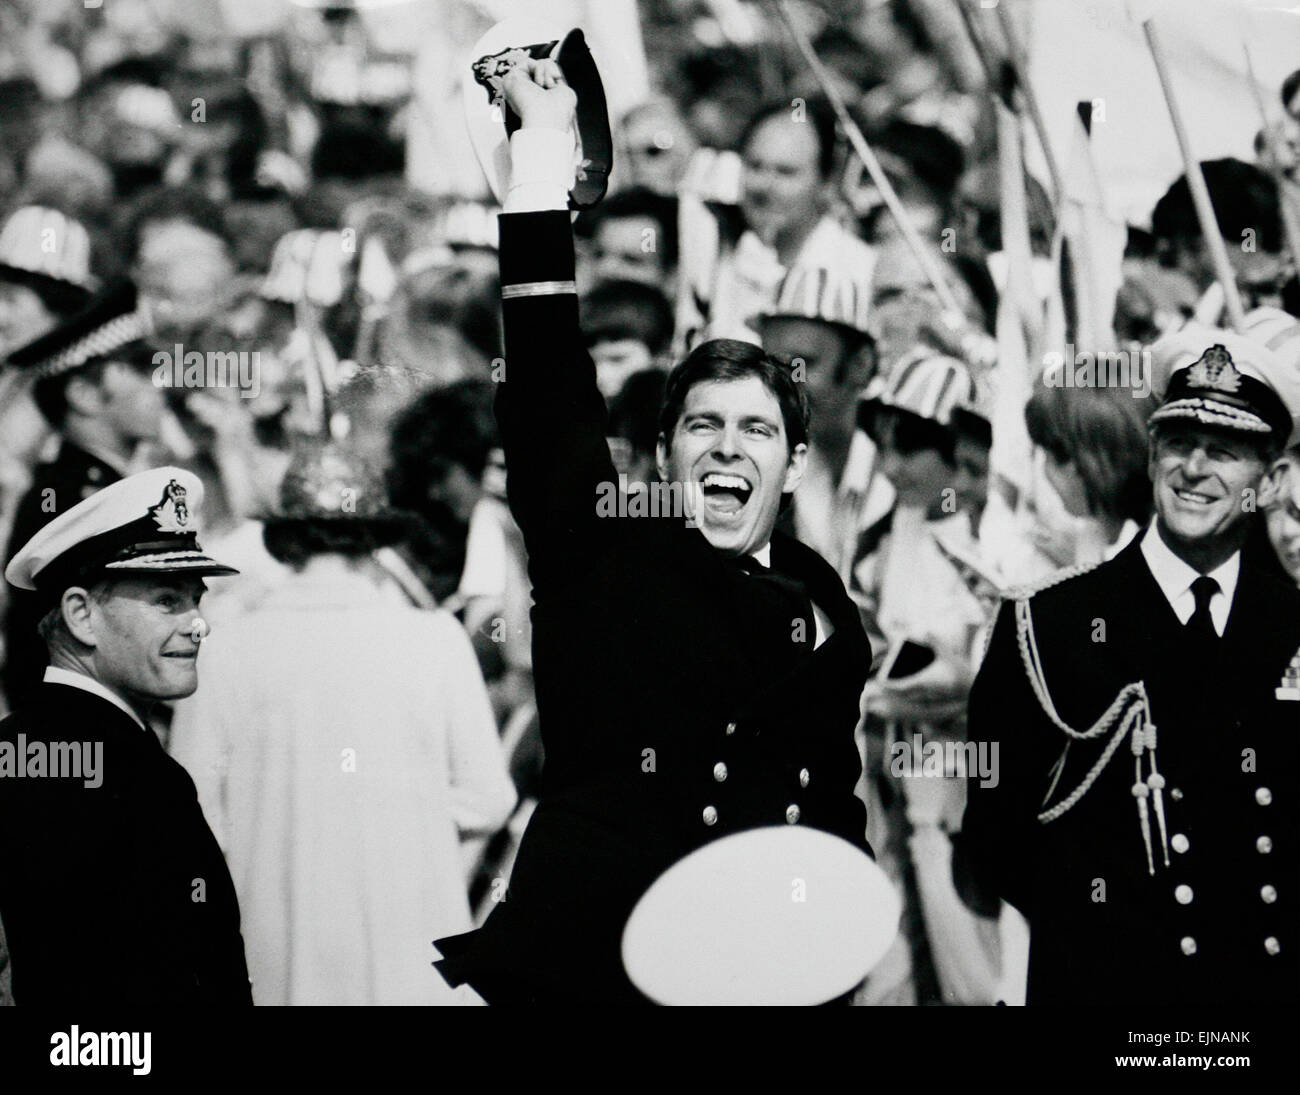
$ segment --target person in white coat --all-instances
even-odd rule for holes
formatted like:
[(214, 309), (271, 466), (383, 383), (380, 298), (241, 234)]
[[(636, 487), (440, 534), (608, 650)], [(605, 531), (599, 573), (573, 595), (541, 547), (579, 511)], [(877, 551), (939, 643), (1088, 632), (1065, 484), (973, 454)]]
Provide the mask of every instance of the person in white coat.
[(249, 966), (256, 1004), (435, 1004), (461, 1001), (434, 972), (432, 940), (472, 928), (460, 837), (493, 832), (507, 820), (515, 801), (485, 687), (467, 635), (451, 614), (402, 606), (379, 592), (384, 578), (371, 553), (399, 535), (401, 516), (389, 508), (381, 482), (356, 457), (324, 444), (293, 463), (285, 477), (278, 511), (265, 523), (267, 547), (293, 574), (254, 610), (225, 624), (203, 644), (212, 684), (176, 708), (170, 750), (194, 778), (205, 813), (224, 851), (241, 901)]

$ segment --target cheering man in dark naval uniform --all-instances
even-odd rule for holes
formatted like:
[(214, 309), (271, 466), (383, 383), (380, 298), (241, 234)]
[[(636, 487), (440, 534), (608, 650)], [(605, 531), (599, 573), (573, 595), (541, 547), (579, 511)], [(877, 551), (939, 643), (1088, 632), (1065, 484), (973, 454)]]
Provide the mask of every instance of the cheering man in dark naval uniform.
[(567, 192), (573, 180), (572, 92), (536, 63), (508, 75), (504, 94), (523, 125), (511, 138), (512, 180), (499, 226), (506, 355), (496, 407), (507, 457), (509, 500), (526, 540), (534, 599), (534, 665), (546, 764), (543, 793), (522, 842), (506, 895), (479, 931), (438, 941), (441, 973), (453, 984), (468, 983), (490, 1002), (644, 1002), (620, 965), (620, 933), (639, 896), (673, 862), (717, 837), (758, 826), (810, 825), (865, 848), (865, 809), (852, 792), (861, 772), (853, 735), (871, 655), (858, 615), (832, 568), (811, 550), (773, 531), (781, 501), (799, 482), (807, 451), (807, 403), (788, 372), (753, 345), (721, 340), (701, 345), (669, 377), (660, 424), (659, 465), (689, 515), (617, 517), (608, 503), (618, 482), (606, 443), (605, 410), (580, 332)]
[(11, 957), (13, 1001), (22, 1006), (151, 1005), (251, 1005), (234, 885), (199, 806), (193, 781), (164, 750), (144, 719), (149, 704), (189, 696), (196, 689), (198, 648), (205, 629), (197, 611), (206, 576), (237, 573), (203, 554), (196, 533), (203, 488), (196, 476), (179, 468), (161, 468), (122, 479), (59, 515), (23, 545), (5, 571), (8, 582), (37, 596), (49, 662), (31, 701), (0, 722), (0, 912)]
[(1150, 461), (1156, 516), (1146, 533), (1109, 563), (1004, 606), (970, 699), (969, 738), (998, 750), (997, 782), (970, 777), (958, 877), (975, 903), (998, 895), (1022, 910), (1031, 924), (1028, 1004), (1243, 1004), (1295, 1000), (1296, 988), (1295, 902), (1299, 896), (1296, 796), (1300, 737), (1300, 591), (1241, 552), (1255, 509), (1267, 503), (1278, 486), (1273, 461), (1293, 431), (1292, 413), (1277, 392), (1286, 380), (1266, 349), (1217, 331), (1213, 343), (1197, 341), (1176, 363), (1163, 403), (1151, 418)]

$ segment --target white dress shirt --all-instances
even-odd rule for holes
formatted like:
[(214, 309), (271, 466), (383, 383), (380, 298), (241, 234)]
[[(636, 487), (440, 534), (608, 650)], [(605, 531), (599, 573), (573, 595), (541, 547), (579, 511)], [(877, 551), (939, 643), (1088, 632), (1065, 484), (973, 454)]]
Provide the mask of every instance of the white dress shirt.
[(503, 211), (510, 213), (567, 209), (568, 193), (574, 178), (574, 140), (572, 132), (543, 127), (519, 128), (510, 138), (510, 180)]
[[(1181, 623), (1186, 625), (1195, 611), (1195, 599), (1191, 586), (1201, 574), (1174, 553), (1161, 537), (1153, 520), (1143, 536), (1140, 549), (1152, 574)], [(1214, 629), (1220, 637), (1224, 634), (1240, 572), (1240, 551), (1207, 575), (1218, 583), (1219, 589), (1211, 598), (1209, 609)]]
[(148, 729), (139, 716), (123, 699), (99, 682), (82, 673), (48, 665), (44, 672), (43, 682), (61, 684), (89, 692), (106, 700), (127, 714), (143, 731)]

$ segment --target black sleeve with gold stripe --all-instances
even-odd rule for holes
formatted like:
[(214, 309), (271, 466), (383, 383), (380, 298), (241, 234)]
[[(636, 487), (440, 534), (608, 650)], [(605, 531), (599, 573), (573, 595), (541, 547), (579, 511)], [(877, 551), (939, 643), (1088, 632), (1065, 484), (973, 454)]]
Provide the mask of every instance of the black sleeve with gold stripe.
[(596, 385), (595, 369), (582, 340), (574, 278), (575, 262), (569, 214), (563, 210), (500, 216), (500, 262), (506, 355), (496, 399), (496, 411), (506, 455), (508, 495), (512, 511), (523, 532), (535, 597), (582, 572), (584, 560), (601, 551), (607, 530), (597, 518), (597, 496), (602, 484), (618, 482), (605, 439), (606, 408)]

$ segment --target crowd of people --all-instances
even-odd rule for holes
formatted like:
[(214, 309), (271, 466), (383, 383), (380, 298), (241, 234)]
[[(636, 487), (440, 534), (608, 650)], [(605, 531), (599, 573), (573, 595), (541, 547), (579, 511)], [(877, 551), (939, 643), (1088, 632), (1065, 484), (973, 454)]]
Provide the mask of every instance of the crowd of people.
[[(6, 8), (20, 42), (0, 57), (0, 535), (7, 563), (48, 523), (107, 486), (148, 468), (184, 467), (204, 485), (204, 550), (240, 571), (206, 591), (199, 690), (149, 712), (149, 726), (188, 773), (234, 880), (255, 1003), (440, 1003), (459, 995), (430, 974), (430, 941), (470, 931), (507, 897), (512, 865), (548, 770), (535, 690), (533, 645), (529, 556), (507, 501), (507, 469), (492, 400), (513, 364), (504, 356), (496, 206), (408, 183), (403, 109), (410, 73), (368, 51), (359, 14), (343, 4), (314, 11), (294, 32), (234, 42), (126, 29), (77, 4), (58, 19)], [(864, 1004), (1024, 1003), (1030, 928), (1006, 899), (972, 900), (955, 879), (969, 772), (959, 766), (922, 780), (899, 768), (900, 744), (966, 741), (969, 698), (1004, 596), (1120, 555), (1153, 521), (1148, 422), (1163, 392), (1148, 384), (1062, 383), (1061, 373), (1032, 365), (1022, 412), (1006, 417), (999, 317), (1022, 278), (999, 196), (995, 108), (956, 29), (924, 2), (842, 4), (814, 42), (922, 243), (920, 254), (850, 150), (842, 123), (794, 55), (704, 40), (683, 16), (677, 51), (655, 60), (655, 95), (615, 119), (611, 193), (574, 221), (581, 331), (605, 405), (609, 454), (626, 495), (647, 491), (664, 466), (661, 410), (669, 368), (710, 338), (752, 343), (789, 369), (811, 406), (803, 481), (776, 524), (829, 562), (854, 601), (876, 658), (857, 729), (867, 844), (905, 898), (900, 937), (855, 995)], [(1213, 343), (1243, 362), (1267, 355), (1284, 399), (1300, 392), (1300, 283), (1285, 226), (1300, 221), (1300, 70), (1279, 91), (1285, 122), (1259, 140), (1259, 162), (1219, 159), (1201, 166), (1247, 315), (1233, 333), (1187, 178), (1175, 180), (1128, 243), (1104, 352), (1129, 355), (1163, 381)], [(1300, 452), (1279, 458), (1282, 487), (1252, 514), (1247, 557), (1300, 586)], [(4, 704), (20, 710), (46, 669), (45, 605), (12, 584), (2, 590)], [(1031, 178), (1027, 222), (1032, 270), (1051, 264), (1059, 212)], [(344, 93), (346, 67), (372, 77), (371, 94)], [(1047, 281), (1029, 277), (1031, 302), (1047, 307)], [(933, 269), (960, 307), (947, 308)]]

